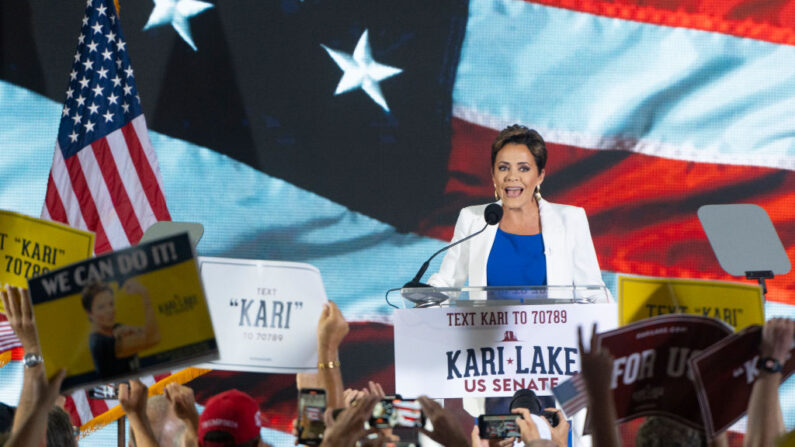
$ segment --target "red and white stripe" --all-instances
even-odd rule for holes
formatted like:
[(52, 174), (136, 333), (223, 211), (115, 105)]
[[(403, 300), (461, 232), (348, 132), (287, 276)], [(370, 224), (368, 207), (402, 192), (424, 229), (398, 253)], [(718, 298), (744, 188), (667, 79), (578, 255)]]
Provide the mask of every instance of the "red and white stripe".
[(162, 181), (154, 150), (149, 139), (144, 116), (140, 115), (122, 128), (94, 142), (68, 159), (64, 159), (61, 149), (57, 143), (41, 218), (62, 222), (76, 228), (96, 233), (95, 254), (127, 247), (138, 242), (146, 228), (160, 220), (170, 220), (163, 193)]
[(587, 394), (585, 391), (583, 380), (580, 374), (575, 374), (570, 380), (576, 389), (578, 393), (576, 396), (564, 402), (560, 402), (562, 409), (567, 416), (571, 417), (578, 412), (587, 406), (588, 402)]
[(13, 331), (5, 315), (0, 314), (0, 352), (4, 352), (12, 349), (16, 347), (21, 347), (21, 343)]

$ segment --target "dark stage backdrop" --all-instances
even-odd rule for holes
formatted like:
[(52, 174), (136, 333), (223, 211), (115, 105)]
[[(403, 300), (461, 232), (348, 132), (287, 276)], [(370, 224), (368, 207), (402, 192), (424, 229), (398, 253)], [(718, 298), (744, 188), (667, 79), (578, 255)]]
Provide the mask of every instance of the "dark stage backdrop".
[[(383, 292), (408, 280), (425, 257), (449, 240), (459, 208), (492, 200), (488, 146), (501, 127), (518, 122), (540, 130), (551, 151), (542, 193), (549, 200), (586, 208), (604, 279), (615, 293), (616, 273), (730, 280), (719, 268), (695, 214), (700, 205), (715, 203), (756, 203), (768, 211), (791, 257), (795, 254), (795, 24), (795, 0), (779, 2), (687, 0), (436, 0), (243, 0), (205, 3), (183, 0), (175, 18), (148, 1), (121, 0), (121, 19), (143, 109), (160, 162), (172, 219), (203, 222), (207, 230), (198, 250), (204, 255), (310, 262), (321, 269), (328, 294), (356, 325), (345, 351), (346, 381), (359, 387), (374, 377), (393, 388), (391, 310), (383, 301)], [(39, 215), (59, 121), (84, 8), (84, 1), (6, 0), (0, 4), (0, 208)], [(296, 403), (290, 377), (212, 373), (196, 381), (201, 399), (233, 383), (255, 392), (272, 412), (271, 428), (283, 432)], [(795, 273), (770, 280), (767, 314), (795, 316)], [(788, 426), (795, 424), (793, 381), (781, 388)], [(9, 388), (20, 378), (3, 369)]]

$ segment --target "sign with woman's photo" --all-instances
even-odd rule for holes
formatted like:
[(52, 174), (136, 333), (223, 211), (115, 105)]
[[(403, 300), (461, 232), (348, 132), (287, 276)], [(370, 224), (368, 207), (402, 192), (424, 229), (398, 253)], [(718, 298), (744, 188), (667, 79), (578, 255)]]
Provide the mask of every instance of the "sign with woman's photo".
[(253, 372), (288, 373), (313, 371), (317, 369), (317, 324), (327, 299), (321, 275), (318, 269), (309, 264), (290, 262), (201, 257), (199, 261), (221, 355), (220, 360), (201, 366), (206, 368)]
[(196, 363), (217, 358), (217, 346), (194, 255), (187, 234), (181, 234), (96, 257), (58, 269), (28, 281), (47, 375), (51, 377), (58, 369), (65, 368), (68, 374), (63, 385), (64, 390), (100, 383)]

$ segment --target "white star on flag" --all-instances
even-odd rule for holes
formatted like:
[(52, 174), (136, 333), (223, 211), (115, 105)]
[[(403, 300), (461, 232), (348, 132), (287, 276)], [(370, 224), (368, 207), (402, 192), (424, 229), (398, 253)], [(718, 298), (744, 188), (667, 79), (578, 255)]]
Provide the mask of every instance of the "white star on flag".
[(352, 55), (321, 45), (335, 62), (344, 72), (334, 94), (338, 95), (359, 88), (369, 95), (384, 111), (389, 112), (389, 108), (380, 88), (379, 82), (401, 73), (402, 69), (380, 64), (373, 59), (368, 38), (368, 30), (365, 30), (355, 48)]
[(144, 31), (154, 27), (169, 24), (173, 27), (184, 41), (196, 52), (197, 48), (192, 38), (189, 22), (190, 18), (195, 16), (208, 9), (213, 7), (213, 4), (195, 0), (154, 0), (154, 8), (146, 24), (143, 29)]

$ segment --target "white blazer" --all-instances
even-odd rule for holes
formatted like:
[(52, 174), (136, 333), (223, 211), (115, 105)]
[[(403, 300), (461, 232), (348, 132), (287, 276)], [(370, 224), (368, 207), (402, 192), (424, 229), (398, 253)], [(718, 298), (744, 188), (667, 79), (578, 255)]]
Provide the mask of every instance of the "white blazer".
[[(539, 202), (542, 238), (544, 243), (547, 272), (547, 285), (604, 285), (584, 208), (550, 203), (542, 199)], [(481, 234), (448, 250), (437, 273), (433, 274), (428, 280), (428, 284), (435, 287), (464, 287), (467, 282), (469, 286), (487, 286), (487, 262), (497, 231), (497, 225), (491, 225)], [(477, 205), (462, 209), (456, 223), (452, 241), (459, 240), (480, 230), (486, 224), (483, 213), (487, 205)]]

